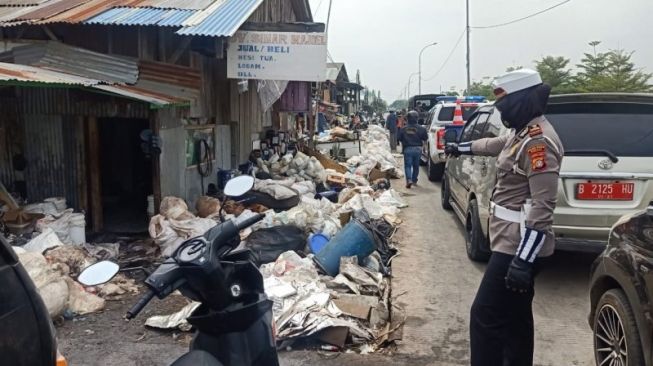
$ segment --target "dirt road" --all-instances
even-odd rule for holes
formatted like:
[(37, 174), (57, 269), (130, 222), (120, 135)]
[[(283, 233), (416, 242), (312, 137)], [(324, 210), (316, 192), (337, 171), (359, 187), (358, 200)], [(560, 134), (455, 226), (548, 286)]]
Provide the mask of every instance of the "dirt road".
[[(282, 352), (280, 356), (282, 365), (288, 366), (313, 365), (426, 365), (449, 366), (469, 364), (468, 319), (469, 308), (482, 275), (485, 266), (470, 262), (465, 255), (462, 228), (453, 214), (442, 210), (439, 201), (439, 184), (426, 183), (423, 179), (419, 186), (407, 192), (406, 199), (410, 205), (403, 213), (404, 223), (397, 234), (402, 254), (393, 262), (394, 278), (393, 295), (403, 294), (396, 301), (406, 309), (407, 315), (404, 338), (392, 356), (344, 354), (332, 359), (307, 351)], [(591, 351), (591, 334), (586, 320), (589, 306), (587, 288), (589, 268), (594, 256), (558, 252), (549, 267), (538, 279), (534, 306), (536, 326), (536, 364), (545, 366), (593, 365)], [(120, 318), (131, 302), (112, 303), (107, 311), (102, 314), (87, 316), (84, 320), (70, 321), (58, 329), (60, 343), (72, 366), (116, 365), (127, 366), (166, 365), (186, 349), (190, 336), (185, 334), (177, 335), (146, 330), (142, 325), (142, 320), (126, 324)], [(179, 308), (181, 299), (177, 298), (148, 309), (146, 315), (162, 313), (171, 308)], [(397, 188), (402, 182), (394, 181)]]

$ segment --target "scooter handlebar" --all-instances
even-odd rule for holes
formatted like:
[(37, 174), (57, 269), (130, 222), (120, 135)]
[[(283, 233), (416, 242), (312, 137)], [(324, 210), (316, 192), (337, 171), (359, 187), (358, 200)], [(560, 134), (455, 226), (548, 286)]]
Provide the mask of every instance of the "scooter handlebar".
[(238, 230), (239, 231), (247, 228), (251, 226), (264, 219), (265, 215), (259, 214), (256, 215), (241, 222), (239, 222), (236, 226)]
[(155, 295), (154, 291), (148, 288), (146, 292), (132, 308), (128, 311), (126, 315), (126, 319), (130, 320), (136, 317), (142, 310), (152, 299)]

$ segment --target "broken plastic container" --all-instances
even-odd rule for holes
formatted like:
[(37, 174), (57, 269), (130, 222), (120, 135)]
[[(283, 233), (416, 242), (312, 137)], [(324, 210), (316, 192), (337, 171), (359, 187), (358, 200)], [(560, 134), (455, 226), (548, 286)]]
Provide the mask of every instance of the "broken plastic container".
[(339, 273), (340, 261), (340, 257), (348, 257), (357, 256), (359, 263), (373, 252), (376, 248), (374, 237), (371, 232), (356, 220), (352, 220), (326, 244), (314, 258), (319, 267), (324, 270), (327, 274), (334, 277)]

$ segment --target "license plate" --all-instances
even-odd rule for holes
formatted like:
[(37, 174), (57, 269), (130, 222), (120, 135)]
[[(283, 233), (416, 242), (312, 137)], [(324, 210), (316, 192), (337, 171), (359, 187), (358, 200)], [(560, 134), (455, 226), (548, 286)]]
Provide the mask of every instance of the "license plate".
[(578, 183), (576, 189), (576, 198), (579, 200), (595, 200), (618, 201), (631, 201), (634, 197), (634, 183), (593, 183)]

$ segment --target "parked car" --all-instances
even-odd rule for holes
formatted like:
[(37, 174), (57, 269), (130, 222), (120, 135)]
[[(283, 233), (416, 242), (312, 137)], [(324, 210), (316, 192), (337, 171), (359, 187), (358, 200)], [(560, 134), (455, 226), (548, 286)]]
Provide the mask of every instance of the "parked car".
[[(428, 128), (428, 140), (423, 149), (422, 156), (422, 161), (427, 167), (427, 174), (430, 181), (440, 181), (444, 172), (446, 160), (444, 153), (444, 127), (453, 123), (457, 97), (440, 97), (441, 101), (430, 110), (426, 117)], [(481, 97), (468, 97), (461, 100), (461, 105), (463, 121), (467, 121), (468, 119), (480, 106), (487, 105), (485, 98)]]
[[(565, 155), (561, 169), (557, 206), (554, 215), (554, 227), (557, 249), (599, 252), (605, 248), (611, 227), (622, 216), (644, 209), (653, 198), (653, 95), (619, 94), (577, 94), (575, 95), (551, 96), (545, 117), (553, 124), (565, 147)], [(445, 175), (442, 181), (442, 206), (455, 211), (467, 229), (467, 253), (472, 260), (485, 260), (489, 254), (488, 237), (489, 205), (496, 177), (496, 157), (463, 156), (448, 159)], [(501, 122), (500, 113), (492, 106), (483, 106), (469, 119), (458, 139), (459, 143), (511, 133)]]
[(625, 217), (615, 225), (611, 232), (607, 248), (592, 266), (590, 288), (591, 311), (589, 317), (589, 322), (594, 334), (594, 354), (597, 365), (630, 365), (653, 366), (653, 201), (647, 210)]

